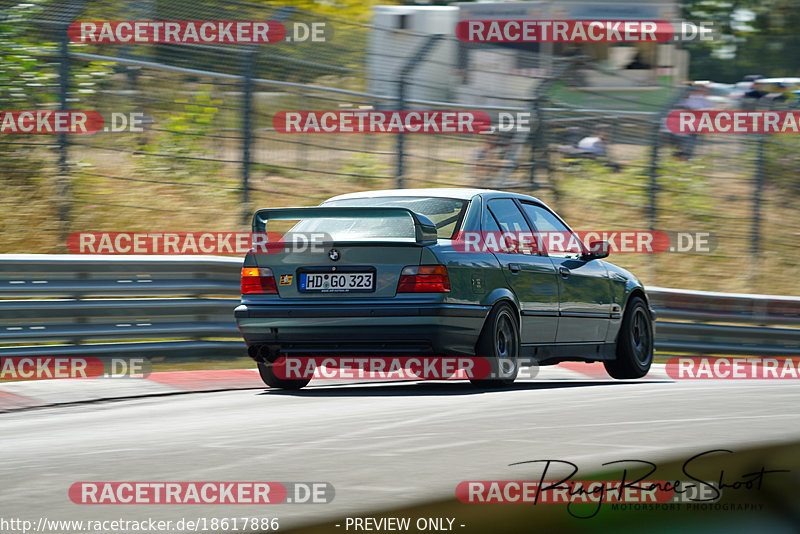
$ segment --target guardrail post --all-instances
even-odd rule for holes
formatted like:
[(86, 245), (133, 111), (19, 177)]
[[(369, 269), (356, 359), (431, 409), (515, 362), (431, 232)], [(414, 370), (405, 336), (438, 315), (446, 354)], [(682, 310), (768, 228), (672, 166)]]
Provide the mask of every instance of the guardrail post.
[[(398, 78), (397, 111), (401, 112), (405, 110), (406, 98), (406, 90), (407, 80), (415, 68), (428, 54), (437, 42), (445, 36), (442, 34), (436, 34), (428, 37), (421, 47), (415, 52), (407, 63), (403, 67)], [(397, 134), (396, 151), (397, 151), (396, 172), (397, 188), (403, 188), (404, 175), (405, 171), (404, 166), (404, 144), (405, 134), (401, 132)]]

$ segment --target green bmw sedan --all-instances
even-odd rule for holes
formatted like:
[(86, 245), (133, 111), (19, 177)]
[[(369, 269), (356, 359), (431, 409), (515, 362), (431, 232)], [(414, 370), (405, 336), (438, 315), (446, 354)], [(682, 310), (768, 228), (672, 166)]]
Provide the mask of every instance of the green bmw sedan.
[(437, 357), (479, 357), (510, 362), (502, 375), (470, 379), (481, 387), (513, 384), (522, 361), (548, 366), (563, 361), (602, 362), (613, 378), (627, 379), (645, 376), (653, 360), (654, 318), (643, 284), (629, 272), (606, 261), (607, 243), (600, 241), (584, 243), (557, 214), (536, 198), (521, 194), (479, 189), (432, 188), (359, 192), (333, 197), (316, 207), (261, 209), (253, 215), (254, 246), (244, 259), (241, 282), (242, 302), (234, 311), (238, 326), (267, 386), (291, 389), (304, 387), (311, 378), (288, 378), (275, 372), (274, 365), (283, 355), (297, 358), (389, 355)]

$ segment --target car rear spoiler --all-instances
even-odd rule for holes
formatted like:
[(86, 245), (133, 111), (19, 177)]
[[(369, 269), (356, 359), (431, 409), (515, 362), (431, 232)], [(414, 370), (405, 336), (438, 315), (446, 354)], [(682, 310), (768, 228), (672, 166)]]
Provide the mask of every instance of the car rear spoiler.
[(265, 232), (267, 221), (272, 220), (296, 220), (316, 218), (320, 219), (329, 218), (362, 218), (411, 217), (414, 225), (414, 237), (416, 244), (421, 245), (435, 244), (437, 240), (437, 230), (434, 223), (428, 218), (407, 208), (399, 207), (292, 207), (288, 208), (272, 208), (260, 209), (254, 214), (253, 223), (253, 232)]

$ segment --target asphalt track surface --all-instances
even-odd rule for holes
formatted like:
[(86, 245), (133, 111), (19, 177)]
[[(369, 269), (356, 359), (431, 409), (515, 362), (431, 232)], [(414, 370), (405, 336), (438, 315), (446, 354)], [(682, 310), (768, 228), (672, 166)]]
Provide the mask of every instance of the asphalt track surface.
[[(525, 380), (504, 391), (477, 390), (465, 382), (421, 382), (330, 385), (320, 381), (297, 393), (260, 389), (161, 396), (59, 406), (0, 414), (0, 517), (67, 519), (159, 519), (243, 517), (279, 517), (281, 529), (346, 516), (368, 516), (371, 512), (453, 496), (456, 485), (463, 480), (538, 480), (541, 468), (511, 463), (537, 459), (569, 460), (579, 465), (581, 474), (598, 470), (602, 462), (633, 458), (659, 462), (718, 448), (733, 449), (800, 440), (800, 390), (794, 380), (676, 381), (648, 378), (629, 382), (610, 380)], [(67, 489), (76, 481), (326, 481), (335, 485), (336, 497), (330, 504), (230, 505), (77, 505), (68, 500)]]

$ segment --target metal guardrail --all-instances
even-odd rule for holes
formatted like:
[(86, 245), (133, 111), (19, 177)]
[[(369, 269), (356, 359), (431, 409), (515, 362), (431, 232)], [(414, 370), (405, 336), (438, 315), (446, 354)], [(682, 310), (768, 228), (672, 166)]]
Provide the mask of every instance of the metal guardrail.
[[(239, 302), (239, 279), (241, 259), (204, 256), (145, 256), (0, 255), (0, 356), (85, 354), (104, 356), (127, 354), (171, 357), (218, 358), (244, 356), (246, 352), (233, 319), (233, 309)], [(718, 293), (650, 287), (647, 294), (657, 314), (656, 349), (663, 353), (713, 354), (800, 355), (800, 297)]]
[(227, 258), (203, 256), (86, 256), (64, 255), (0, 255), (0, 345), (0, 355), (11, 356), (37, 354), (59, 355), (88, 354), (95, 356), (136, 355), (179, 357), (229, 357), (246, 356), (246, 351), (233, 319), (233, 309), (239, 302), (241, 258)]
[(647, 290), (651, 305), (657, 313), (656, 336), (656, 349), (661, 352), (744, 355), (773, 355), (800, 356), (800, 297), (725, 293), (650, 287)]

